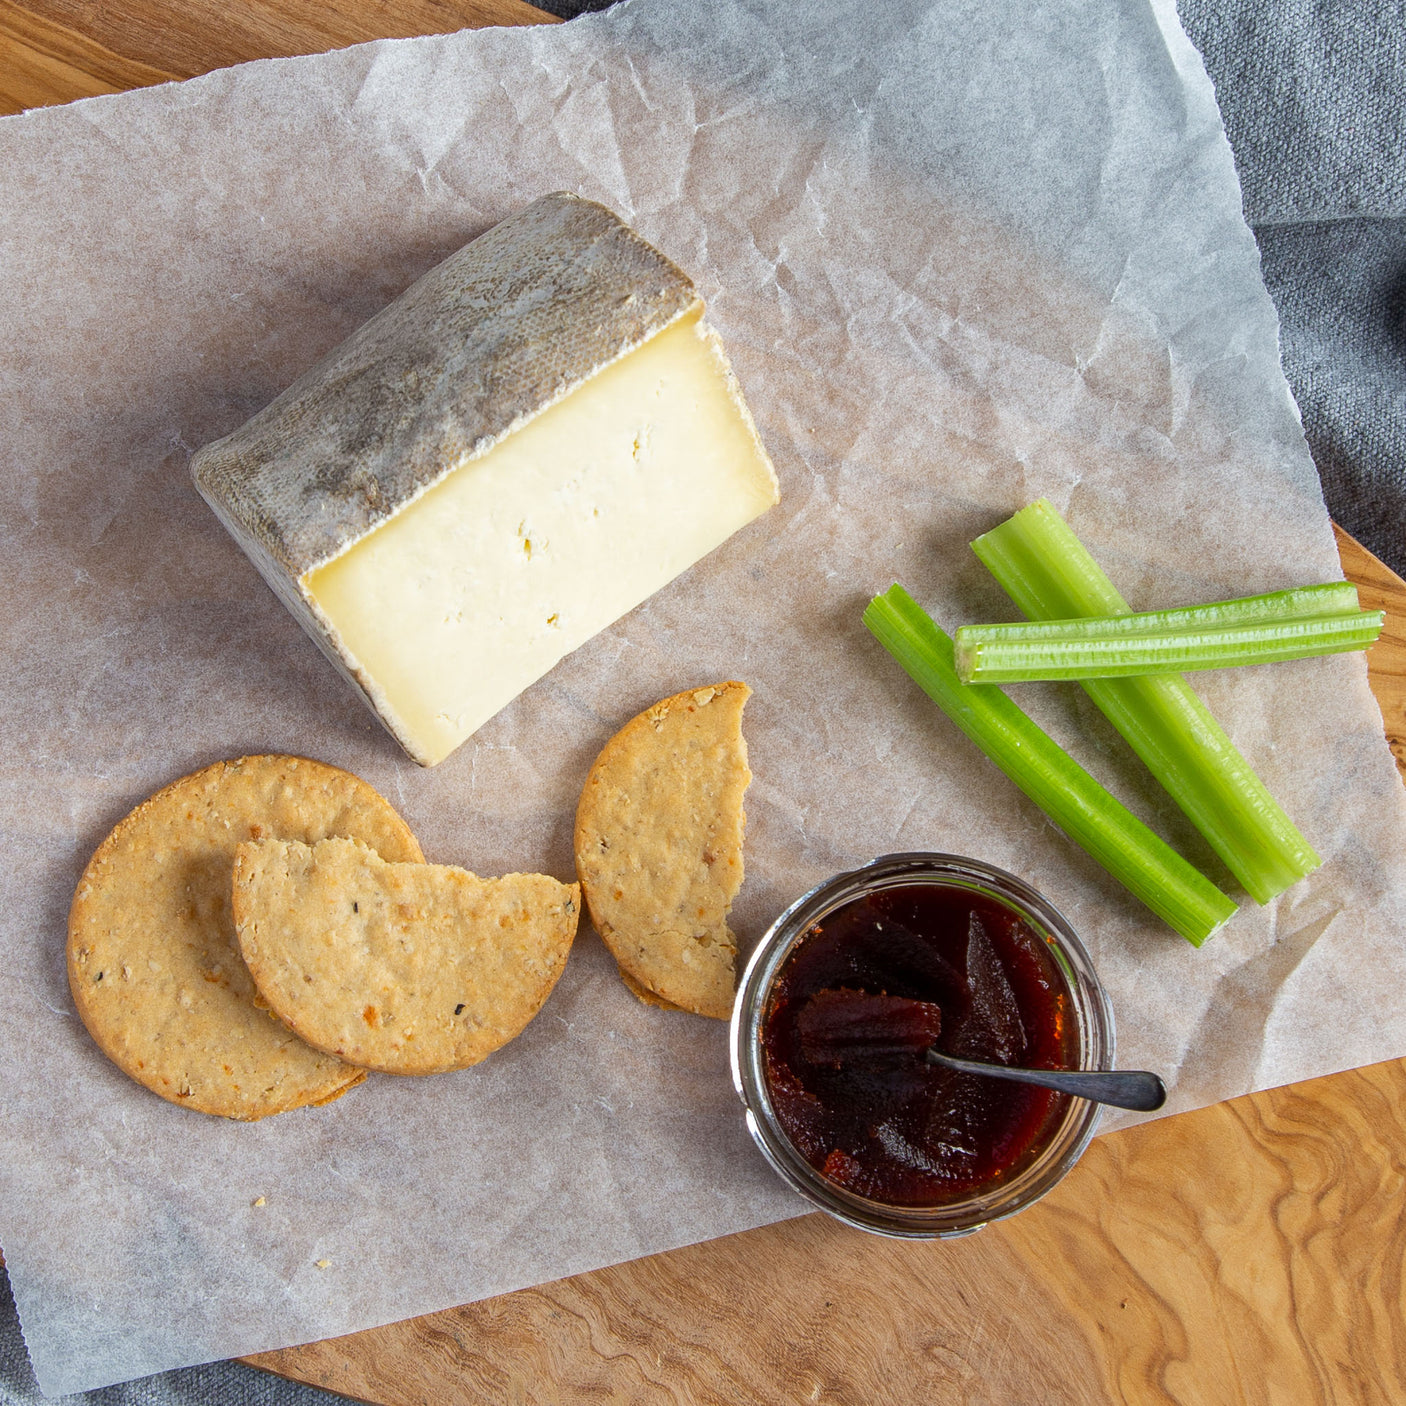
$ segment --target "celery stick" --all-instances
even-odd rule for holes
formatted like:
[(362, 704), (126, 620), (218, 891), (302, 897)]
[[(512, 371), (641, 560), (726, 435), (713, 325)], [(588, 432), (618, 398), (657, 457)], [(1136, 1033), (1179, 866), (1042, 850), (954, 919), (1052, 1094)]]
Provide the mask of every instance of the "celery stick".
[[(1264, 904), (1318, 866), (1321, 860), (1272, 797), (1198, 697), (1178, 674), (1083, 681), (1084, 689), (1185, 812), (1251, 896)], [(972, 544), (977, 554), (1026, 615), (1042, 620), (1099, 615), (1129, 615), (1129, 607), (1052, 505), (1039, 499)]]
[(1125, 638), (1129, 636), (1221, 628), (1226, 626), (1358, 613), (1360, 607), (1357, 590), (1351, 582), (1345, 581), (1286, 589), (1255, 596), (1133, 614), (1013, 622), (959, 627), (956, 640), (965, 636), (977, 640), (1011, 638), (1028, 639), (1061, 638), (1073, 632), (1088, 638)]
[(952, 641), (897, 583), (867, 606), (863, 619), (871, 632), (954, 723), (1049, 817), (1153, 911), (1197, 947), (1236, 911), (1236, 905), (1117, 801), (997, 688), (971, 689), (961, 684), (954, 670)]
[[(996, 683), (1113, 677), (1165, 673), (1284, 661), (1366, 648), (1376, 640), (1386, 620), (1383, 611), (1289, 616), (1263, 613), (1261, 607), (1304, 591), (1288, 591), (1235, 602), (1134, 615), (960, 627), (955, 638), (957, 672), (964, 683)], [(1247, 606), (1240, 620), (1230, 607)], [(1178, 617), (1183, 623), (1167, 626), (1167, 617)]]

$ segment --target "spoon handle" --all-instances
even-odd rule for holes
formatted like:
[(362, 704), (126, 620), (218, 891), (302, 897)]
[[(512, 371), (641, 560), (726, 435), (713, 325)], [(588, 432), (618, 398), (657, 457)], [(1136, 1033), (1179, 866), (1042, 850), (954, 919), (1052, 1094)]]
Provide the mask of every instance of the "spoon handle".
[(1164, 1083), (1156, 1074), (1144, 1071), (1029, 1070), (952, 1057), (930, 1048), (925, 1053), (926, 1060), (931, 1064), (973, 1074), (989, 1076), (1038, 1086), (1084, 1098), (1091, 1101), (1137, 1111), (1155, 1111), (1165, 1105), (1167, 1094)]

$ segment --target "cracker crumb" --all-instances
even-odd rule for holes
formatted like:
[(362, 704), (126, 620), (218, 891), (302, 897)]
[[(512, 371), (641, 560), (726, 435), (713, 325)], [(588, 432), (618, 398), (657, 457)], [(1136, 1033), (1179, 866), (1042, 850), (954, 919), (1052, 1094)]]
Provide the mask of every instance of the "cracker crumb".
[(266, 1204), (266, 1198), (261, 1195), (253, 1200), (251, 1204), (254, 1208), (264, 1207)]
[(321, 1270), (325, 1270), (326, 1268), (330, 1267), (332, 1262), (328, 1259), (321, 1259), (315, 1262), (315, 1267)]

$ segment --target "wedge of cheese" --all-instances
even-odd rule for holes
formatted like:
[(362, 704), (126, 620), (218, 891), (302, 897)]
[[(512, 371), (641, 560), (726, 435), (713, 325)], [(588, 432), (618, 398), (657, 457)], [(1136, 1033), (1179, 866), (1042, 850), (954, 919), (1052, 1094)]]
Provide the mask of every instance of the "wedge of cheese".
[(628, 612), (777, 501), (777, 480), (718, 338), (688, 277), (603, 207), (566, 193), (540, 199), (438, 265), (239, 431), (199, 451), (191, 466), (197, 487), (267, 580), (412, 758), (434, 765), (568, 653)]

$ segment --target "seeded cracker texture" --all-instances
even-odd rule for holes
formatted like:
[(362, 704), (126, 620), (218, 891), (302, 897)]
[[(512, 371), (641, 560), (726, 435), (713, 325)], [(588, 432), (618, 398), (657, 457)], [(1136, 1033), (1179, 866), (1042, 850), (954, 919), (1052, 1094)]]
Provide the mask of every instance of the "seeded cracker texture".
[(423, 857), (415, 837), (387, 801), (357, 776), (313, 760), (285, 756), (255, 756), (213, 765), (166, 786), (121, 821), (95, 852), (77, 886), (70, 913), (67, 955), (70, 986), (79, 1015), (104, 1054), (140, 1084), (183, 1107), (247, 1121), (337, 1097), (365, 1077), (363, 1071), (307, 1046), (262, 1007), (239, 949), (229, 905), (235, 849), (243, 841), (277, 835), (313, 841), (332, 835), (353, 836), (392, 859), (418, 863)]
[(319, 609), (305, 584), (308, 574), (333, 559), (469, 460), (485, 454), (522, 425), (680, 319), (703, 308), (689, 277), (603, 206), (564, 192), (545, 195), (438, 264), (242, 427), (197, 452), (190, 465), (195, 486), (286, 606), (411, 757), (427, 765), (375, 684)]
[(618, 962), (627, 985), (642, 1001), (652, 996), (684, 1010), (721, 1019), (730, 1017), (735, 987), (736, 941), (725, 920), (743, 880), (744, 795), (751, 778), (740, 720), (750, 688), (736, 680), (681, 693), (656, 704), (632, 720), (606, 744), (588, 776), (578, 808), (575, 831), (576, 864), (592, 923)]
[(540, 874), (514, 874), (488, 880), (451, 866), (387, 863), (372, 849), (355, 841), (332, 839), (314, 845), (270, 840), (240, 845), (234, 867), (233, 912), (243, 956), (270, 1008), (308, 1043), (360, 1066), (397, 1074), (424, 1075), (462, 1069), (477, 1063), (518, 1035), (541, 1009), (565, 967), (580, 915), (580, 889)]

